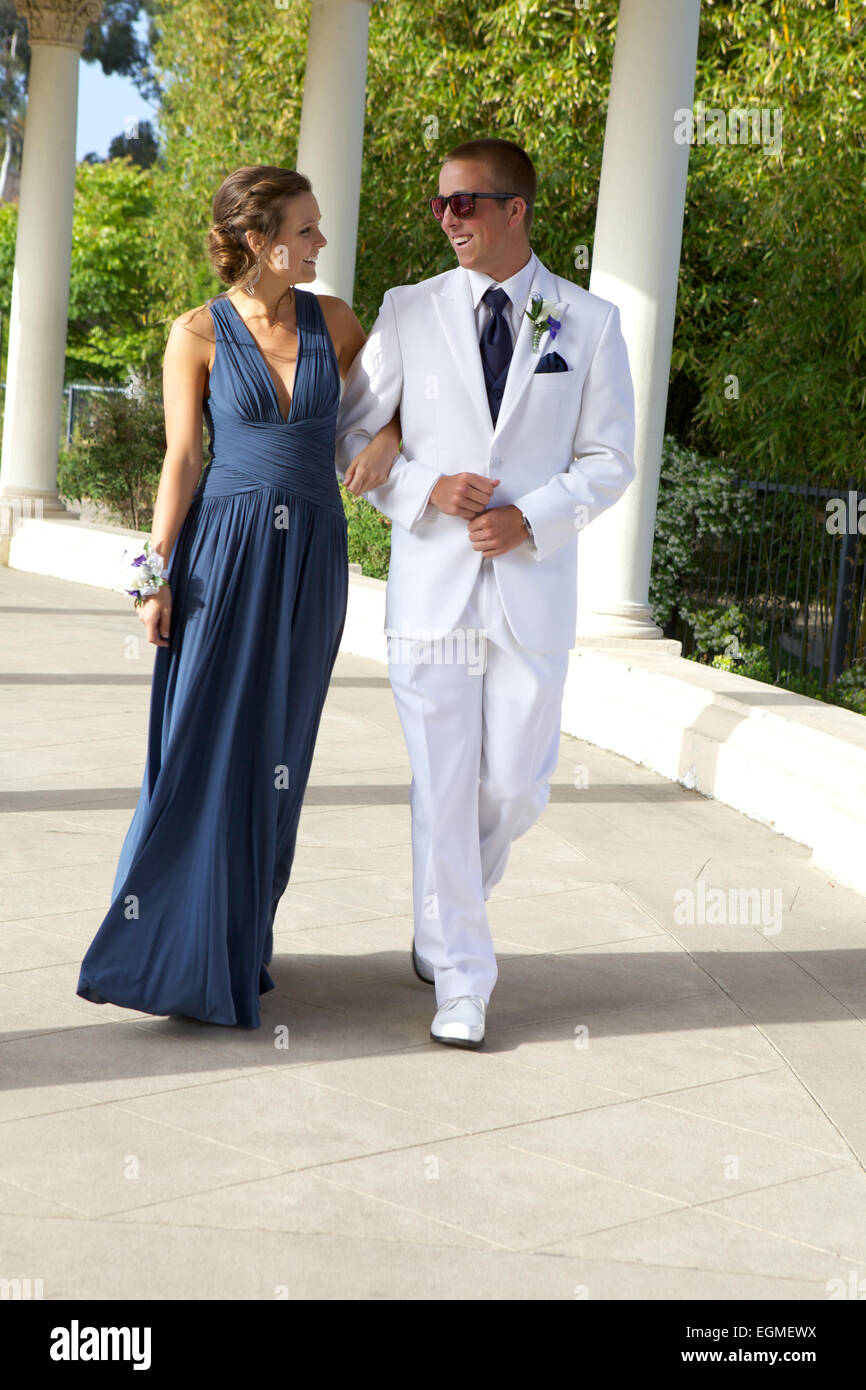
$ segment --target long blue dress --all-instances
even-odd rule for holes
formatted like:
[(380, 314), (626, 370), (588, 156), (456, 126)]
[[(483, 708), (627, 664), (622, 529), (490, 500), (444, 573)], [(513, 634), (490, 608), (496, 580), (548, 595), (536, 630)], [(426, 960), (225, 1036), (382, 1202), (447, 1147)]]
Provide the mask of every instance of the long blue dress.
[(298, 822), (320, 719), (345, 620), (348, 575), (345, 519), (335, 469), (335, 434), (341, 382), (334, 349), (314, 293), (295, 289), (299, 344), (291, 409), (283, 420), (271, 375), (255, 340), (231, 300), (219, 298), (210, 305), (217, 343), (205, 411), (211, 453), (168, 563), (172, 605), (169, 646), (156, 648), (146, 765), (138, 804), (122, 847), (108, 911), (82, 962), (77, 994), (96, 1003), (108, 1002), (153, 1014), (190, 1016), (214, 1023), (258, 1027), (259, 995), (275, 987), (267, 968), (272, 953), (274, 913), (291, 874)]

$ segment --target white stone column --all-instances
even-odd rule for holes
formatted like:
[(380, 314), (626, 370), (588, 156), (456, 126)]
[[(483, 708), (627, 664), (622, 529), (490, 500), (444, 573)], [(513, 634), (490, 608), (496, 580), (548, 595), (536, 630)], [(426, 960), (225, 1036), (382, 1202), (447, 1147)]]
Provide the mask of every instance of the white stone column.
[(659, 639), (663, 634), (654, 622), (647, 601), (678, 278), (689, 147), (674, 140), (676, 110), (692, 108), (701, 0), (667, 0), (664, 6), (642, 0), (621, 0), (605, 135), (590, 286), (590, 291), (617, 304), (628, 348), (636, 398), (636, 478), (616, 506), (593, 521), (579, 539), (578, 596), (578, 639)]
[(79, 57), (87, 25), (101, 16), (102, 0), (16, 0), (16, 9), (27, 18), (32, 53), (24, 134), (15, 261), (12, 290), (0, 483), (0, 507), (8, 514), (13, 508), (48, 513), (66, 511), (57, 496), (57, 464), (65, 359), (74, 191)]
[(321, 229), (329, 244), (319, 253), (316, 281), (310, 286), (315, 292), (336, 295), (351, 304), (353, 296), (364, 128), (369, 15), (371, 0), (312, 0), (296, 169), (310, 177), (322, 216)]

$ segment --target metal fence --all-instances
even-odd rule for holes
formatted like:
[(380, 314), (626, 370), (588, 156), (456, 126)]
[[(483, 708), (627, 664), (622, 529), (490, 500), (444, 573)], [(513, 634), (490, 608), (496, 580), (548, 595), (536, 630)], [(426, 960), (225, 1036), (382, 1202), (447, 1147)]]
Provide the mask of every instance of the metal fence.
[(71, 443), (75, 430), (87, 428), (90, 417), (90, 404), (94, 394), (123, 392), (125, 388), (113, 386), (72, 384), (64, 388), (63, 394), (64, 408), (62, 415), (61, 429), (63, 441), (68, 445)]
[[(866, 655), (864, 608), (866, 601), (866, 493), (852, 481), (847, 488), (734, 479), (739, 501), (736, 526), (707, 538), (701, 554), (699, 579), (682, 608), (723, 610), (736, 604), (746, 617), (748, 643), (766, 647), (772, 667), (782, 676), (793, 672), (815, 676), (823, 685), (832, 682), (845, 668)], [(683, 655), (693, 654), (696, 645), (693, 627), (681, 618), (676, 633), (683, 643)]]
[[(124, 392), (127, 388), (119, 386), (74, 383), (64, 387), (62, 397), (60, 440), (61, 444), (70, 445), (75, 429), (86, 428), (90, 418), (89, 406), (94, 394)], [(6, 382), (0, 384), (0, 418), (2, 418), (2, 408), (5, 404)]]

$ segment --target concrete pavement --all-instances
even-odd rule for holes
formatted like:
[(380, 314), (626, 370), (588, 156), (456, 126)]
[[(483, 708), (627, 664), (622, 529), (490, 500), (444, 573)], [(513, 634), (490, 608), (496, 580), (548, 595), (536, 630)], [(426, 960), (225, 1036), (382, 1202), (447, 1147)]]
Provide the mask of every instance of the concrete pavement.
[(0, 1225), (0, 1277), (42, 1279), (45, 1298), (133, 1298), (823, 1299), (866, 1292), (866, 942), (866, 900), (809, 864), (809, 851), (726, 808), (617, 757), (565, 736), (550, 803), (540, 823), (519, 842), (489, 909), (500, 969), (481, 1052), (447, 1049), (428, 1039), (434, 996), (410, 971), (409, 766), (384, 667), (341, 655), (327, 700), (292, 880), (275, 922), (274, 991), (263, 997), (263, 1026), (252, 1032), (92, 1005), (74, 995), (81, 957), (107, 908), (116, 859), (140, 789), (153, 653), (127, 600), (98, 589), (0, 568)]

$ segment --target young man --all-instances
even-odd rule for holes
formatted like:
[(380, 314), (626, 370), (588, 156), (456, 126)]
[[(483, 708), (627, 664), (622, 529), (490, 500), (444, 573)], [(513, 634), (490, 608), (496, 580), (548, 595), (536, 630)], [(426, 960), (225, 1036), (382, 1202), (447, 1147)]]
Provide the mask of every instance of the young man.
[[(430, 1034), (439, 1042), (466, 1047), (480, 1047), (497, 967), (484, 903), (505, 870), (511, 843), (534, 823), (545, 807), (558, 757), (562, 695), (575, 629), (578, 530), (617, 500), (634, 476), (634, 404), (628, 360), (617, 307), (550, 273), (529, 247), (537, 175), (528, 154), (510, 141), (481, 138), (456, 147), (445, 157), (431, 209), (454, 249), (458, 267), (421, 283), (387, 290), (369, 339), (347, 375), (338, 424), (337, 468), (340, 474), (399, 406), (403, 445), (386, 483), (366, 495), (393, 522), (386, 613), (390, 678), (410, 757), (414, 917), (413, 961), (419, 977), (435, 984), (437, 1007)], [(537, 330), (528, 312), (536, 295), (542, 300)]]

